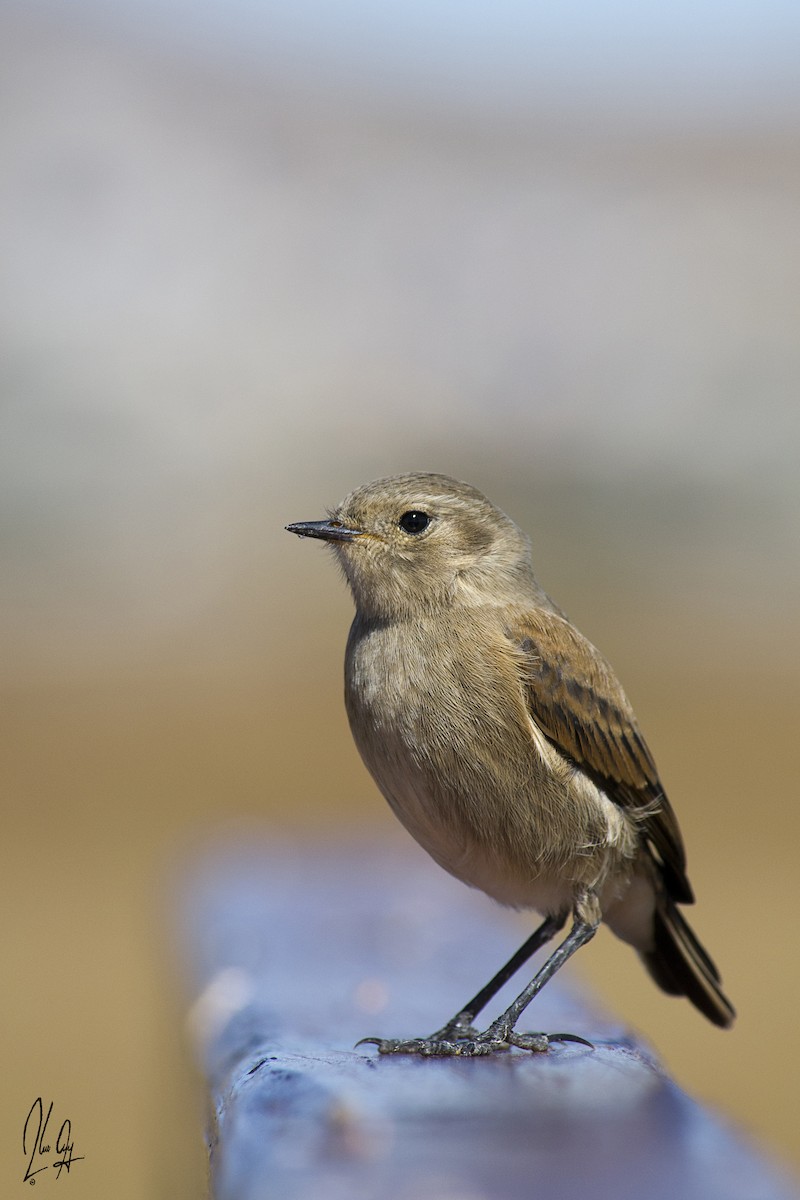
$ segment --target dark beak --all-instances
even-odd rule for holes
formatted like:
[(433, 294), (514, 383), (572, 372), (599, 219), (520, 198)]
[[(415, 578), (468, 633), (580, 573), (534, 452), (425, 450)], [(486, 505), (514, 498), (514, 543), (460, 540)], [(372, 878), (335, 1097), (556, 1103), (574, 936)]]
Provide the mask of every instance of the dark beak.
[(349, 528), (337, 520), (330, 519), (321, 521), (298, 522), (285, 526), (286, 530), (302, 537), (310, 537), (330, 541), (351, 541), (361, 536), (362, 530)]

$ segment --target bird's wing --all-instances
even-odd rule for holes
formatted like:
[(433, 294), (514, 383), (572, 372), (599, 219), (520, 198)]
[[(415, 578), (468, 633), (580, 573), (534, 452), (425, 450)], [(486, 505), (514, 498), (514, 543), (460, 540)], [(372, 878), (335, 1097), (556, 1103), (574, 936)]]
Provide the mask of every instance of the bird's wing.
[(559, 749), (581, 767), (613, 802), (629, 810), (642, 810), (642, 835), (662, 873), (669, 894), (678, 902), (691, 903), (694, 897), (686, 874), (685, 850), (675, 814), (662, 788), (652, 756), (640, 732), (630, 704), (610, 666), (592, 644), (559, 614), (540, 608), (518, 612), (507, 628), (507, 634), (522, 655), (522, 668), (530, 714), (542, 731)]

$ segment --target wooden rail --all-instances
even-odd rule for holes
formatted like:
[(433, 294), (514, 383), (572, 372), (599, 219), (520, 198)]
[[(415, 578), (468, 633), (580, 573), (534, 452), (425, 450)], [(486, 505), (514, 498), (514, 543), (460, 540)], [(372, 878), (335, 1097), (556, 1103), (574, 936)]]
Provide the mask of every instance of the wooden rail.
[[(392, 857), (366, 845), (356, 852), (232, 849), (192, 873), (182, 930), (196, 996), (188, 1023), (208, 1084), (211, 1112), (209, 1139), (212, 1195), (220, 1200), (610, 1200), (799, 1200), (795, 1189), (735, 1131), (683, 1093), (623, 1028), (598, 1013), (559, 979), (549, 985), (527, 1013), (524, 1028), (575, 1032), (592, 1040), (595, 1049), (565, 1043), (539, 1055), (515, 1051), (485, 1059), (380, 1058), (373, 1047), (352, 1048), (361, 1035), (416, 1036), (436, 1029), (485, 982), (526, 935), (519, 925), (418, 857)], [(525, 982), (524, 970), (493, 1004), (489, 1017)]]

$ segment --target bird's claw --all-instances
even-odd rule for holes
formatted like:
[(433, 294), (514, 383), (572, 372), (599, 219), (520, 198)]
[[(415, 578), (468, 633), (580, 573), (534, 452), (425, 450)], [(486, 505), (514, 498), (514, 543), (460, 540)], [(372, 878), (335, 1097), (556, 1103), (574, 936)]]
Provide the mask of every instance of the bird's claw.
[(506, 1035), (508, 1043), (515, 1047), (535, 1052), (546, 1052), (552, 1042), (570, 1042), (580, 1044), (594, 1050), (593, 1044), (580, 1036), (567, 1033), (518, 1033), (511, 1031)]
[(512, 1030), (494, 1030), (490, 1027), (485, 1033), (478, 1033), (471, 1028), (450, 1036), (441, 1036), (447, 1032), (446, 1028), (427, 1038), (416, 1038), (407, 1040), (364, 1037), (356, 1045), (371, 1044), (377, 1046), (380, 1055), (406, 1054), (427, 1057), (478, 1057), (507, 1051), (512, 1047), (536, 1053), (546, 1052), (552, 1042), (574, 1042), (594, 1049), (591, 1043), (576, 1035), (569, 1034), (517, 1033)]
[(575, 1043), (586, 1046), (590, 1049), (595, 1050), (594, 1044), (580, 1036), (567, 1033), (560, 1033), (558, 1034), (552, 1034), (548, 1035), (550, 1041), (569, 1042)]

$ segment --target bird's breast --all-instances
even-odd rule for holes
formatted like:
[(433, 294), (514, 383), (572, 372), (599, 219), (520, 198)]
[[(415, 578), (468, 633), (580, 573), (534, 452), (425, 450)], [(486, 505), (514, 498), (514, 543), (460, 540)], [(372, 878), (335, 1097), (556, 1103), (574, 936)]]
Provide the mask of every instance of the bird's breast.
[(609, 822), (620, 819), (616, 809), (537, 729), (529, 715), (515, 657), (495, 623), (472, 614), (469, 619), (432, 619), (407, 623), (371, 624), (356, 618), (349, 638), (346, 659), (346, 703), (354, 739), (368, 769), (401, 822), (429, 854), (447, 871), (505, 904), (553, 912), (569, 906), (575, 883), (587, 871), (596, 871), (598, 847), (608, 841)]

